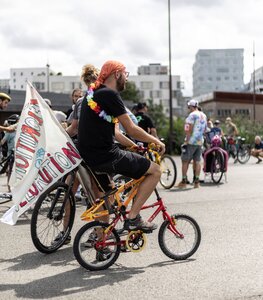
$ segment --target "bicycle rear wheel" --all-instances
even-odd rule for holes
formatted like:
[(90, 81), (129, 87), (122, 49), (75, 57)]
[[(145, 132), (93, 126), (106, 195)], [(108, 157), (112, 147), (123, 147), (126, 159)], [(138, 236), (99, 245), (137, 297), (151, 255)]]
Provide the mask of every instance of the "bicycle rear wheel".
[(161, 157), (161, 161), (160, 165), (162, 174), (161, 173), (160, 183), (165, 189), (169, 189), (174, 186), (177, 176), (177, 170), (175, 162), (171, 156), (169, 155), (164, 155)]
[(75, 213), (75, 204), (74, 197), (71, 191), (68, 191), (69, 187), (68, 185), (62, 182), (58, 182), (53, 185), (44, 193), (40, 196), (36, 203), (32, 214), (31, 223), (31, 237), (34, 245), (40, 252), (48, 254), (54, 252), (62, 246), (68, 237), (73, 225)]
[(241, 164), (245, 164), (250, 158), (251, 153), (249, 145), (244, 145), (240, 146), (240, 147), (237, 152), (237, 159)]
[(159, 245), (164, 254), (170, 258), (176, 260), (184, 260), (188, 258), (194, 254), (197, 250), (200, 244), (201, 240), (201, 232), (199, 226), (195, 220), (191, 217), (187, 215), (180, 214), (172, 216), (175, 221), (175, 226), (178, 232), (184, 236), (182, 238), (173, 233), (170, 226), (170, 222), (167, 220), (164, 221), (161, 226), (159, 231), (158, 238)]
[(92, 222), (84, 225), (78, 232), (75, 237), (73, 247), (73, 251), (76, 258), (80, 265), (88, 270), (92, 271), (103, 270), (109, 268), (116, 261), (119, 256), (121, 248), (119, 236), (114, 228), (111, 233), (106, 233), (106, 230), (109, 226), (109, 224), (96, 221)]
[(219, 151), (215, 151), (212, 159), (211, 166), (211, 177), (214, 183), (219, 184), (221, 180), (224, 172), (224, 158), (223, 154)]

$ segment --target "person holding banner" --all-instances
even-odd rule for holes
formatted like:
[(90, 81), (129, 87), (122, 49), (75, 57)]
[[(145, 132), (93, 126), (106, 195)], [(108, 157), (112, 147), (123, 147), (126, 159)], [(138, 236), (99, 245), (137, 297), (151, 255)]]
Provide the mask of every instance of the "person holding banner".
[[(141, 208), (153, 191), (159, 180), (161, 175), (160, 166), (138, 154), (122, 150), (115, 144), (115, 138), (120, 138), (122, 144), (128, 146), (132, 143), (129, 139), (122, 135), (121, 137), (115, 127), (116, 122), (120, 122), (129, 136), (141, 141), (159, 145), (161, 156), (165, 151), (165, 145), (155, 137), (147, 133), (142, 129), (133, 123), (127, 113), (119, 92), (125, 89), (125, 85), (129, 74), (122, 63), (115, 61), (108, 61), (103, 65), (95, 84), (91, 85), (82, 102), (78, 134), (79, 150), (82, 157), (95, 173), (121, 174), (131, 178), (139, 178), (145, 174), (145, 177), (138, 190), (136, 197), (124, 226), (128, 230), (136, 230), (151, 231), (157, 228), (155, 224), (143, 221), (139, 214)], [(104, 185), (104, 189), (110, 189), (109, 182)]]

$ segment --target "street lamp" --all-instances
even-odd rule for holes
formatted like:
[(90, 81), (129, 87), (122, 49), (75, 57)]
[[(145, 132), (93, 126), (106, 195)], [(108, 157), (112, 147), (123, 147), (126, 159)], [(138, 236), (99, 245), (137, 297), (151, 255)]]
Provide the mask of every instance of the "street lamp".
[(171, 58), (171, 30), (170, 11), (170, 0), (168, 0), (168, 26), (169, 44), (169, 144), (170, 154), (172, 151), (173, 131), (173, 115), (172, 96), (172, 77)]
[(255, 124), (256, 114), (256, 109), (255, 107), (256, 103), (256, 99), (255, 84), (255, 43), (253, 43), (253, 120)]
[(50, 65), (48, 64), (46, 64), (47, 70), (47, 92), (49, 92), (49, 69)]

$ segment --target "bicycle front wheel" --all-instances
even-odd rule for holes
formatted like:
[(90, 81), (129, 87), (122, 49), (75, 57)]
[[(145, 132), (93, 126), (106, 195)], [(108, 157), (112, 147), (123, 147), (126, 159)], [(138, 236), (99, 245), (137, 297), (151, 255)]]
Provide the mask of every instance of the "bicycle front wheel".
[(174, 186), (177, 176), (177, 170), (175, 162), (173, 158), (169, 155), (164, 155), (161, 157), (161, 161), (160, 165), (162, 174), (161, 173), (160, 183), (165, 189), (169, 189)]
[(175, 226), (178, 232), (184, 236), (182, 237), (177, 236), (172, 230), (169, 221), (165, 220), (162, 224), (159, 231), (158, 238), (159, 245), (164, 254), (170, 258), (176, 260), (184, 260), (192, 256), (197, 250), (200, 244), (201, 240), (201, 233), (200, 228), (196, 221), (192, 217), (181, 214), (172, 216), (175, 221)]
[(40, 252), (48, 254), (54, 252), (64, 244), (69, 235), (73, 225), (75, 213), (75, 204), (74, 197), (71, 191), (69, 191), (69, 186), (62, 182), (58, 182), (53, 185), (45, 192), (40, 196), (36, 203), (32, 214), (31, 223), (31, 237), (34, 245)]
[(224, 172), (224, 158), (222, 153), (218, 151), (215, 151), (212, 159), (211, 166), (211, 177), (214, 183), (219, 184), (221, 180)]
[(106, 231), (110, 224), (94, 221), (93, 222), (86, 224), (80, 229), (76, 235), (74, 240), (73, 251), (76, 258), (80, 265), (86, 269), (92, 271), (103, 270), (109, 268), (116, 261), (119, 256), (121, 248), (119, 236), (114, 228), (111, 233)]
[(251, 153), (250, 151), (250, 147), (247, 145), (243, 145), (238, 149), (237, 154), (237, 159), (241, 164), (245, 164), (250, 158)]

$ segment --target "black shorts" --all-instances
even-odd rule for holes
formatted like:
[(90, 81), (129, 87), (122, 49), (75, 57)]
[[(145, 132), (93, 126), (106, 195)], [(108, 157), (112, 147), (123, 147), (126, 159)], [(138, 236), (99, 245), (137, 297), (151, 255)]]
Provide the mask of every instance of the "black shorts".
[[(97, 166), (92, 167), (91, 170), (95, 173), (97, 178), (104, 189), (109, 186), (109, 182), (106, 178), (105, 173), (113, 177), (116, 174), (120, 174), (134, 179), (138, 179), (146, 173), (150, 166), (151, 162), (147, 159), (139, 154), (126, 151), (122, 150), (119, 150), (117, 155), (115, 155), (115, 160), (107, 162)], [(97, 176), (101, 174), (103, 176)]]

